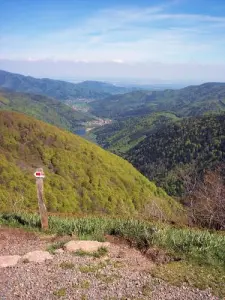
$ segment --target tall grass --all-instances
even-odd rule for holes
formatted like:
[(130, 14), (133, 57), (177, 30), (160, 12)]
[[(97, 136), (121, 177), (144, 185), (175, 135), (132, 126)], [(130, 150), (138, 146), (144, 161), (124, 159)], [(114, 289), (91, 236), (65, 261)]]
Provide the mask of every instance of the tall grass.
[[(163, 225), (132, 219), (109, 218), (103, 217), (69, 218), (62, 218), (55, 216), (49, 216), (49, 229), (51, 232), (63, 235), (65, 234), (74, 235), (81, 237), (86, 236), (100, 240), (107, 234), (121, 236), (133, 242), (138, 248), (143, 249), (152, 246), (156, 246), (164, 249), (173, 254), (179, 255), (180, 258), (198, 262), (198, 263), (225, 267), (225, 235), (217, 233), (212, 233), (206, 230), (199, 230), (187, 228), (177, 228), (167, 225)], [(7, 224), (13, 226), (19, 226), (36, 229), (40, 229), (40, 217), (36, 214), (12, 214), (0, 213), (0, 224)]]

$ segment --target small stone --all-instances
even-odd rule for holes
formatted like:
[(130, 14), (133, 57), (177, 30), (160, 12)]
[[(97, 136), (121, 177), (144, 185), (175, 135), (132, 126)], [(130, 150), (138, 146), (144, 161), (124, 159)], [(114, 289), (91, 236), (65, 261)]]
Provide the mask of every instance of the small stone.
[(53, 259), (53, 256), (48, 253), (50, 252), (44, 251), (33, 251), (28, 253), (23, 256), (23, 260), (28, 260), (30, 262), (44, 262), (44, 261), (49, 259)]
[(56, 249), (54, 252), (54, 253), (59, 254), (65, 253), (64, 252), (64, 250), (60, 248), (61, 249)]
[(1, 268), (6, 267), (8, 267), (16, 265), (21, 257), (22, 256), (16, 255), (13, 255), (9, 256), (0, 256), (0, 266)]

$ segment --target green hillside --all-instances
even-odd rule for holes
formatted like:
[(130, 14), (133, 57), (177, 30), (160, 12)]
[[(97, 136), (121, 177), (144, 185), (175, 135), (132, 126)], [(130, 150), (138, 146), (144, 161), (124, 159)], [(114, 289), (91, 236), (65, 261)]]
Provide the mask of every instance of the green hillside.
[(0, 69), (0, 87), (10, 89), (14, 91), (28, 93), (38, 94), (47, 96), (55, 98), (59, 100), (75, 100), (80, 98), (95, 99), (101, 99), (106, 97), (112, 94), (116, 94), (125, 93), (134, 89), (132, 88), (118, 87), (112, 84), (103, 82), (93, 81), (88, 81), (82, 82), (77, 84), (59, 80), (54, 80), (46, 78), (39, 79), (29, 76), (25, 76), (4, 71)]
[(39, 95), (21, 93), (17, 92), (12, 92), (0, 89), (0, 110), (10, 110), (24, 113), (31, 116), (62, 128), (75, 132), (76, 129), (81, 127), (84, 122), (92, 120), (92, 118), (87, 114), (73, 110), (73, 109), (59, 101)]
[(113, 95), (108, 97), (104, 99), (94, 101), (90, 104), (92, 113), (100, 117), (105, 117), (115, 119), (123, 117), (138, 116), (142, 114), (140, 113), (136, 114), (145, 103), (146, 101), (146, 96), (152, 92), (138, 91), (134, 91), (132, 92), (120, 95)]
[(170, 112), (175, 114), (180, 117), (202, 115), (207, 112), (214, 111), (216, 112), (225, 111), (225, 83), (206, 83), (198, 86), (191, 86), (178, 90), (169, 90), (148, 92), (146, 91), (137, 91), (122, 95), (114, 95), (102, 100), (95, 101), (91, 103), (92, 111), (95, 115), (117, 119), (135, 116), (144, 116), (153, 112)]
[(35, 180), (33, 173), (36, 167), (43, 167), (46, 173), (45, 186), (45, 193), (48, 210), (55, 212), (91, 213), (96, 212), (104, 214), (134, 215), (148, 205), (149, 209), (149, 215), (157, 215), (157, 211), (165, 219), (175, 220), (181, 218), (180, 206), (172, 199), (167, 196), (165, 192), (150, 182), (126, 161), (75, 135), (19, 113), (0, 111), (0, 180), (1, 184), (0, 193), (0, 210), (8, 210), (19, 205), (23, 208), (30, 209), (37, 209), (37, 204), (35, 186)]
[(159, 129), (152, 133), (135, 147), (126, 153), (126, 157), (137, 169), (151, 180), (153, 180), (168, 191), (171, 195), (181, 195), (184, 191), (184, 179), (187, 174), (193, 178), (195, 174), (199, 174), (208, 169), (212, 169), (224, 162), (225, 162), (225, 113), (217, 115), (210, 115), (202, 117), (198, 117), (186, 118), (181, 121), (168, 124), (159, 128)]
[(95, 129), (91, 131), (92, 136), (94, 134), (96, 138), (97, 143), (102, 146), (102, 147), (122, 156), (129, 150), (137, 145), (143, 140), (151, 133), (154, 132), (164, 125), (174, 121), (180, 120), (176, 115), (169, 113), (163, 112), (161, 113), (155, 113), (142, 117), (136, 117), (125, 119), (118, 121), (117, 120), (112, 123)]
[(96, 93), (101, 93), (110, 95), (127, 93), (133, 90), (137, 90), (139, 88), (135, 87), (123, 87), (114, 85), (110, 83), (97, 81), (82, 81), (84, 82), (76, 83), (76, 87), (82, 91), (84, 92), (89, 90)]

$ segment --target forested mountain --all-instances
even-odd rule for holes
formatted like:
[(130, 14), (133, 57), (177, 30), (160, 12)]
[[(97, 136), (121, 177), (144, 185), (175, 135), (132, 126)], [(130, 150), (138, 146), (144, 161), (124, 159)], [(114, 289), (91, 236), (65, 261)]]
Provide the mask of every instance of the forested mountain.
[(175, 220), (181, 216), (180, 205), (166, 195), (164, 191), (150, 182), (142, 175), (128, 162), (73, 134), (19, 113), (0, 111), (0, 197), (1, 201), (0, 206), (1, 210), (17, 208), (37, 209), (35, 179), (33, 174), (36, 167), (43, 167), (46, 173), (45, 186), (45, 194), (48, 210), (54, 212), (92, 213), (96, 212), (106, 214), (133, 215), (142, 210), (148, 204), (156, 209), (150, 210), (152, 215), (157, 215), (157, 210), (168, 220)]
[(153, 180), (168, 192), (173, 195), (182, 195), (185, 191), (185, 180), (194, 179), (207, 170), (214, 169), (225, 161), (225, 112), (217, 115), (210, 115), (199, 117), (184, 118), (181, 122), (172, 122), (161, 127), (156, 131), (151, 133), (142, 141), (136, 146), (126, 153), (126, 157), (136, 168), (151, 180)]
[(28, 94), (16, 92), (12, 92), (0, 89), (0, 110), (9, 110), (21, 112), (39, 119), (62, 128), (75, 132), (77, 128), (80, 128), (84, 122), (92, 120), (90, 116), (81, 112), (78, 112), (61, 102), (41, 95)]
[[(109, 83), (97, 81), (82, 81), (84, 82), (76, 83), (76, 87), (85, 93), (85, 92), (89, 90), (92, 92), (101, 93), (109, 95), (120, 94), (127, 93), (133, 90), (137, 90), (139, 88), (135, 87), (122, 87), (114, 85)], [(103, 94), (102, 98), (104, 96)]]
[(116, 119), (120, 119), (125, 117), (140, 116), (144, 116), (153, 112), (171, 112), (180, 117), (202, 115), (207, 112), (215, 111), (216, 112), (225, 111), (225, 83), (207, 83), (197, 86), (191, 86), (178, 90), (174, 90), (154, 91), (150, 92), (144, 91), (136, 91), (121, 95), (114, 95), (102, 100), (95, 101), (90, 104), (95, 115)]
[(14, 91), (29, 93), (44, 95), (50, 97), (60, 100), (74, 100), (79, 98), (96, 99), (101, 99), (112, 94), (117, 94), (129, 92), (133, 88), (118, 87), (108, 83), (93, 81), (87, 81), (75, 84), (73, 83), (57, 80), (48, 79), (46, 78), (40, 79), (28, 76), (25, 76), (4, 71), (0, 70), (0, 87), (10, 89)]
[(146, 98), (148, 94), (151, 94), (151, 92), (139, 91), (135, 91), (121, 95), (113, 95), (101, 100), (97, 100), (90, 103), (91, 108), (93, 113), (98, 116), (103, 117), (105, 117), (115, 119), (123, 117), (127, 117), (134, 116), (143, 115), (146, 113), (142, 112), (137, 113), (140, 109), (140, 108), (144, 106), (146, 102)]
[(104, 148), (109, 150), (117, 154), (123, 155), (129, 150), (146, 138), (149, 134), (154, 132), (160, 128), (160, 127), (175, 121), (180, 120), (176, 115), (169, 113), (164, 112), (160, 113), (155, 113), (142, 117), (137, 117), (129, 118), (118, 121), (117, 120), (112, 123), (95, 129), (91, 133), (95, 135), (97, 143)]

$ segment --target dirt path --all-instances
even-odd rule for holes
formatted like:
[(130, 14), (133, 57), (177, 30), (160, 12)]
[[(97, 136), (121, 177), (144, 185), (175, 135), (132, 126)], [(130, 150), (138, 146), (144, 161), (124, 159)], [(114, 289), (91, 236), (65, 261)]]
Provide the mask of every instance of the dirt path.
[[(15, 267), (3, 268), (0, 269), (0, 300), (12, 300), (16, 299), (29, 300), (36, 299), (40, 300), (49, 299), (106, 300), (123, 299), (142, 300), (147, 299), (164, 300), (198, 300), (219, 299), (211, 295), (209, 291), (201, 291), (191, 288), (186, 285), (179, 287), (171, 286), (161, 280), (154, 278), (149, 274), (149, 270), (153, 267), (153, 263), (146, 258), (138, 251), (125, 244), (120, 244), (110, 243), (109, 252), (107, 258), (80, 257), (70, 253), (65, 252), (60, 254), (55, 254), (53, 259), (42, 263), (27, 263), (20, 261)], [(46, 250), (47, 246), (53, 243), (56, 238), (54, 237), (41, 236), (18, 229), (0, 228), (0, 255), (22, 255), (30, 251), (37, 250)]]

